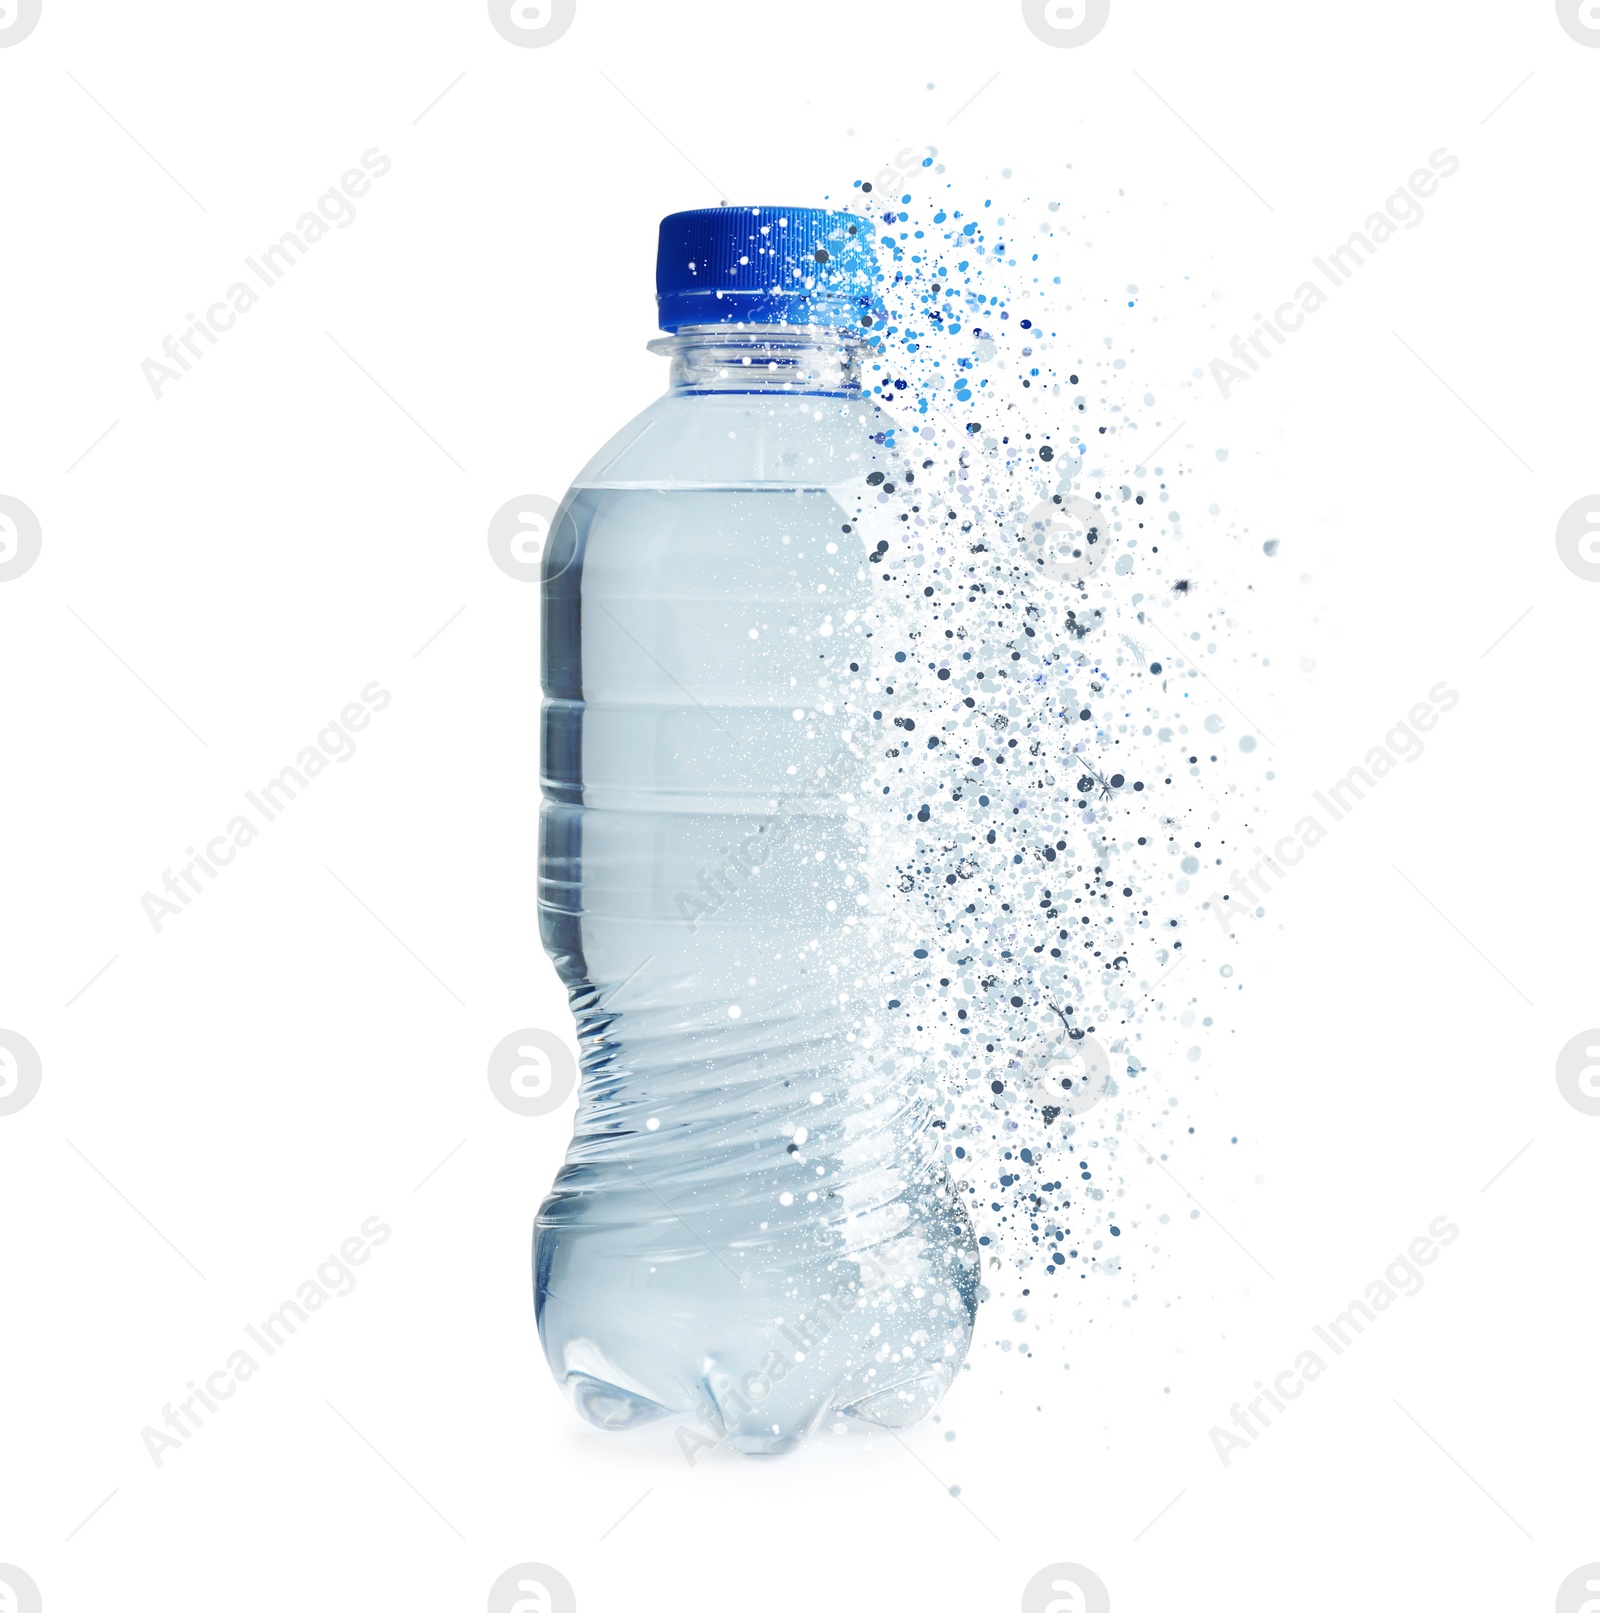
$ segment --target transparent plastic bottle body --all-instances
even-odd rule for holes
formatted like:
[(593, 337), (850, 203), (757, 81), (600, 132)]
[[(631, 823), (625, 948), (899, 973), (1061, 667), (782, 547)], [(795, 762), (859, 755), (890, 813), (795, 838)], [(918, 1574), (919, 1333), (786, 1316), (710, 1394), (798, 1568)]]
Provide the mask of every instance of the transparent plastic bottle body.
[(602, 1428), (627, 1428), (673, 1413), (699, 1417), (704, 1433), (752, 1453), (788, 1450), (833, 1410), (900, 1427), (925, 1414), (947, 1388), (970, 1342), (979, 1263), (971, 1228), (939, 1162), (928, 1097), (864, 1050), (861, 946), (883, 873), (865, 860), (874, 729), (864, 633), (872, 588), (860, 534), (842, 531), (873, 458), (876, 409), (853, 386), (853, 350), (838, 337), (776, 340), (771, 330), (746, 337), (690, 332), (656, 345), (674, 354), (674, 388), (608, 444), (576, 481), (553, 524), (545, 559), (540, 910), (542, 939), (570, 993), (584, 1058), (578, 1117), (567, 1160), (536, 1220), (536, 1314), (546, 1358), (580, 1414)]

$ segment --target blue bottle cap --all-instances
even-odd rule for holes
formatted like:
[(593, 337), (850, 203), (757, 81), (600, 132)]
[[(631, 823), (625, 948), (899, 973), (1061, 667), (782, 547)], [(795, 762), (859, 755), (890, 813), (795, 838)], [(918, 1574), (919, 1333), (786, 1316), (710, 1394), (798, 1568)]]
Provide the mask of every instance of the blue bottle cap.
[(823, 209), (761, 206), (700, 209), (671, 214), (661, 222), (657, 268), (659, 327), (671, 333), (688, 326), (742, 323), (871, 328), (879, 322), (874, 305), (878, 275), (871, 222), (846, 212)]

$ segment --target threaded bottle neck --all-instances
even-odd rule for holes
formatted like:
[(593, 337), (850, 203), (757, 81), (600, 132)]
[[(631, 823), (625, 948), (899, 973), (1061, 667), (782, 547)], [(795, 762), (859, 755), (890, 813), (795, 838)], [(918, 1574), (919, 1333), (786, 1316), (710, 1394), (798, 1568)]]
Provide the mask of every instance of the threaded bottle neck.
[(670, 391), (677, 393), (764, 392), (837, 396), (861, 393), (860, 361), (864, 343), (848, 332), (826, 327), (762, 324), (688, 327), (648, 343), (650, 351), (671, 357)]

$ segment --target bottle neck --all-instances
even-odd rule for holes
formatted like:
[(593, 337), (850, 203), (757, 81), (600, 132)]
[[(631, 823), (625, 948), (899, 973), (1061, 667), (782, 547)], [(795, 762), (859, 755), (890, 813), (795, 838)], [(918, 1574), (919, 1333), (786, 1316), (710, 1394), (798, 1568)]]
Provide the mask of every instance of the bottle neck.
[(650, 351), (672, 358), (669, 388), (672, 393), (783, 393), (840, 396), (860, 395), (861, 387), (860, 362), (864, 343), (849, 331), (817, 326), (749, 325), (690, 326), (648, 343)]

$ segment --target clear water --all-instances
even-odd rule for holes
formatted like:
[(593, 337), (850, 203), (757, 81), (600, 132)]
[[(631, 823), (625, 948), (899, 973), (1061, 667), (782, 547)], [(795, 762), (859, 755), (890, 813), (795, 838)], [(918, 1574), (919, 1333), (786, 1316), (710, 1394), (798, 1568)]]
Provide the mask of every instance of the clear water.
[[(543, 940), (572, 996), (584, 1066), (574, 1141), (535, 1227), (537, 1325), (549, 1364), (580, 1414), (599, 1427), (622, 1429), (675, 1413), (697, 1419), (699, 1435), (752, 1453), (788, 1450), (833, 1411), (901, 1427), (924, 1415), (946, 1390), (971, 1338), (979, 1264), (971, 1227), (938, 1162), (929, 1092), (893, 1075), (869, 1028), (882, 1004), (862, 973), (889, 890), (875, 847), (872, 771), (885, 725), (872, 722), (871, 582), (835, 487), (857, 488), (861, 467), (828, 466), (829, 486), (755, 479), (713, 485), (617, 478), (575, 487), (556, 520), (545, 560), (540, 919)], [(667, 438), (681, 441), (685, 408), (774, 417), (763, 401), (679, 398), (666, 416)], [(813, 461), (825, 450), (804, 441), (812, 417), (783, 400), (790, 460)]]

